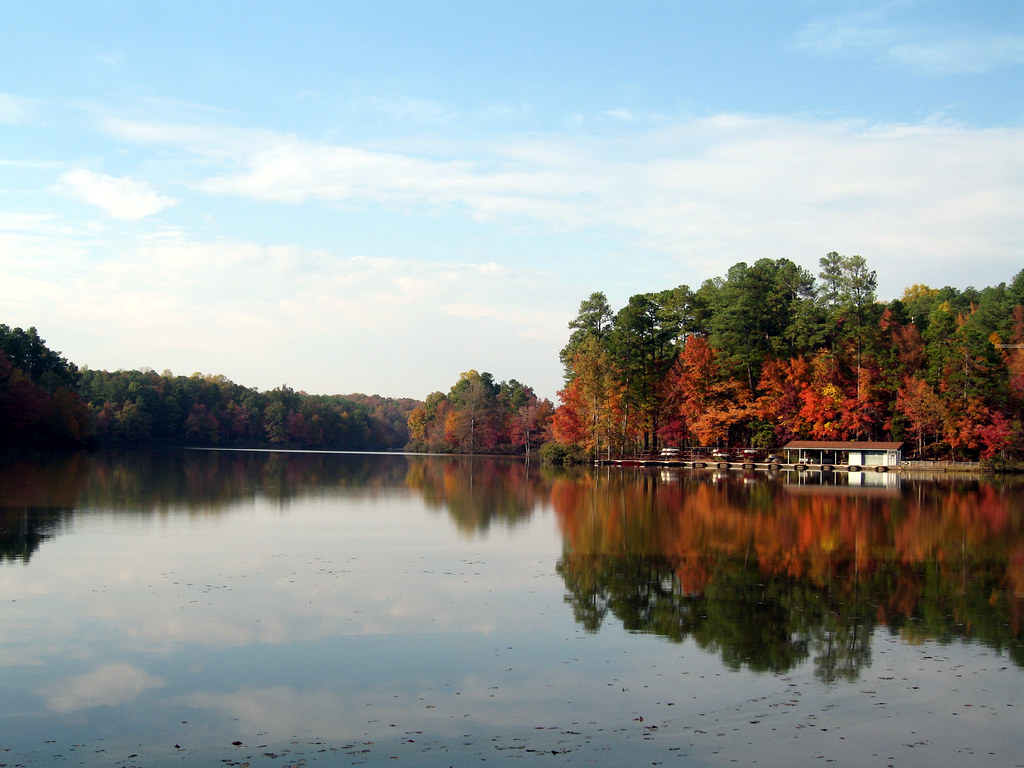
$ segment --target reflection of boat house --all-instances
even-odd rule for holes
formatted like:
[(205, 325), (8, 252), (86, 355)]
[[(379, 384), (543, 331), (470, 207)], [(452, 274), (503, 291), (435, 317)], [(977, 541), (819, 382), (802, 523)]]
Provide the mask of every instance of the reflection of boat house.
[(903, 458), (904, 442), (864, 442), (842, 441), (791, 441), (784, 448), (787, 463), (848, 465), (855, 466), (898, 466)]

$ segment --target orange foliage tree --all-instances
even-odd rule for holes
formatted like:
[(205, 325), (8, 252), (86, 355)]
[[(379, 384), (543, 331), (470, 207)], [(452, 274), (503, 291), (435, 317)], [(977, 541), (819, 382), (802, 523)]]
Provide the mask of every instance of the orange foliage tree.
[(730, 429), (746, 422), (756, 413), (748, 388), (739, 380), (729, 375), (719, 363), (719, 355), (704, 337), (692, 336), (686, 340), (682, 350), (667, 377), (667, 397), (668, 409), (677, 419), (671, 426), (675, 433), (701, 445), (713, 445), (728, 441)]

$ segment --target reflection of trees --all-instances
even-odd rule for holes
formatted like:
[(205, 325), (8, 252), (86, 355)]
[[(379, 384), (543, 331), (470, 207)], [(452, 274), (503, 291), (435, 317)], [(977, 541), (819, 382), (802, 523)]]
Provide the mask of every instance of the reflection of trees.
[(855, 678), (870, 659), (870, 638), (883, 628), (911, 641), (975, 638), (1024, 666), (1024, 494), (993, 479), (950, 482), (905, 480), (902, 492), (845, 487), (840, 475), (831, 486), (793, 486), (777, 480), (685, 472), (661, 474), (629, 470), (554, 472), (508, 458), (167, 450), (80, 454), (56, 460), (23, 460), (0, 467), (0, 560), (28, 559), (47, 537), (61, 533), (77, 510), (90, 509), (118, 515), (219, 514), (243, 502), (268, 498), (283, 506), (301, 498), (421, 492), (427, 505), (444, 510), (463, 531), (486, 531), (493, 522), (512, 525), (551, 503), (562, 530), (564, 554), (558, 564), (576, 620), (594, 632), (611, 616), (630, 631), (655, 633), (677, 641), (687, 638), (722, 656), (729, 666), (779, 671), (810, 661), (822, 679)]
[(589, 631), (596, 632), (610, 612), (630, 631), (656, 633), (680, 641), (692, 633), (707, 616), (703, 611), (695, 611), (693, 602), (678, 593), (670, 564), (665, 559), (630, 555), (621, 557), (605, 556), (588, 556), (558, 562), (557, 569), (565, 580), (568, 591), (565, 601), (572, 606), (575, 618)]
[(88, 462), (81, 453), (54, 461), (20, 460), (0, 468), (0, 561), (17, 560), (28, 561), (42, 543), (62, 530), (71, 516), (74, 505), (87, 481)]
[(813, 642), (815, 674), (818, 678), (826, 682), (842, 679), (852, 682), (858, 679), (861, 669), (870, 664), (871, 638), (875, 623), (855, 614), (829, 612), (821, 615), (822, 624), (813, 628), (814, 642)]
[(410, 457), (409, 471), (405, 481), (408, 486), (422, 493), (427, 506), (446, 509), (459, 528), (466, 532), (486, 531), (493, 521), (499, 520), (509, 525), (527, 519), (543, 498), (541, 488), (546, 484), (538, 476), (535, 466), (521, 460), (497, 457), (449, 457)]
[(997, 651), (1006, 652), (1017, 663), (1024, 666), (1024, 630), (1024, 600), (1009, 598), (999, 572), (1005, 565), (1001, 563), (963, 562), (946, 569), (936, 562), (920, 565), (915, 575), (926, 598), (920, 601), (912, 612), (899, 616), (894, 626), (907, 641), (916, 642), (933, 639), (946, 643), (961, 637), (975, 637)]
[(575, 618), (587, 631), (596, 632), (609, 614), (615, 617), (627, 631), (657, 634), (679, 643), (691, 637), (703, 650), (720, 654), (728, 668), (778, 672), (788, 671), (813, 655), (818, 675), (827, 680), (856, 677), (861, 667), (870, 661), (870, 632), (873, 622), (858, 611), (847, 611), (842, 604), (830, 605), (827, 593), (785, 575), (766, 578), (756, 563), (724, 556), (706, 564), (708, 579), (706, 589), (693, 595), (684, 592), (677, 574), (678, 564), (659, 556), (630, 555), (626, 556), (591, 556), (561, 560), (557, 566), (567, 585), (566, 602), (572, 606)]
[(790, 578), (762, 579), (756, 567), (737, 559), (724, 558), (716, 562), (712, 572), (714, 576), (709, 582), (702, 597), (707, 618), (695, 636), (697, 643), (706, 650), (720, 652), (725, 664), (734, 670), (744, 666), (756, 671), (782, 671), (790, 669), (806, 659), (808, 639), (805, 616), (795, 621), (793, 614), (798, 612)]
[(423, 494), (429, 506), (445, 508), (459, 527), (469, 531), (486, 530), (494, 519), (512, 523), (525, 519), (545, 498), (550, 481), (538, 479), (537, 466), (516, 459), (298, 452), (167, 450), (104, 451), (0, 465), (0, 557), (27, 557), (79, 509), (101, 510), (120, 515), (183, 514), (201, 516), (223, 513), (233, 506), (259, 498), (272, 500), (283, 507), (301, 498), (341, 494), (374, 495), (399, 489), (413, 489)]
[(616, 471), (554, 482), (551, 498), (563, 529), (564, 553), (559, 565), (576, 618), (589, 631), (596, 631), (610, 613), (628, 630), (656, 633), (677, 641), (690, 637), (704, 649), (719, 653), (730, 668), (783, 671), (810, 658), (822, 680), (855, 679), (870, 659), (870, 637), (881, 625), (911, 640), (972, 638), (1007, 654), (1024, 666), (1024, 510), (1019, 494), (981, 481), (907, 483), (903, 494), (841, 487), (798, 488), (762, 478), (746, 483), (735, 477), (711, 482), (691, 472), (666, 479), (646, 472)]
[(26, 459), (0, 466), (0, 559), (28, 559), (45, 539), (60, 532), (77, 510), (101, 510), (120, 515), (146, 515), (176, 513), (199, 515), (221, 513), (236, 504), (259, 497), (272, 499), (282, 505), (304, 496), (349, 493), (373, 494), (384, 488), (401, 487), (407, 474), (406, 457), (396, 455), (194, 451), (172, 450), (81, 453), (63, 457)]
[(20, 509), (0, 507), (0, 561), (28, 561), (43, 541), (55, 535), (65, 525), (71, 510), (25, 507)]
[(154, 451), (127, 451), (94, 455), (90, 484), (80, 503), (108, 509), (143, 512), (182, 511), (195, 514), (223, 511), (227, 506), (258, 497), (271, 499), (283, 505), (302, 497), (352, 490), (368, 492), (401, 484), (406, 472), (405, 457), (369, 454), (348, 454), (246, 451), (213, 451), (169, 449)]

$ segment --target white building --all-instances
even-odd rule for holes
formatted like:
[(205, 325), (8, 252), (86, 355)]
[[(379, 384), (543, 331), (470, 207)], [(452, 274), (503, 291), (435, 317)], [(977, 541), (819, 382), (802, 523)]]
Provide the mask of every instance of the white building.
[(880, 466), (897, 467), (903, 459), (904, 442), (848, 441), (791, 441), (784, 448), (787, 464), (827, 464), (871, 467)]

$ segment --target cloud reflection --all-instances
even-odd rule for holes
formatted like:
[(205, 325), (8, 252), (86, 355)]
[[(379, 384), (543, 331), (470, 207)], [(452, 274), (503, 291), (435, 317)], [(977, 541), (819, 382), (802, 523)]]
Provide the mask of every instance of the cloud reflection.
[(329, 690), (298, 690), (285, 686), (255, 689), (245, 689), (219, 694), (200, 692), (187, 697), (186, 702), (193, 707), (218, 713), (238, 721), (244, 730), (261, 731), (271, 722), (279, 732), (300, 736), (317, 735), (323, 722), (342, 722), (351, 717), (341, 696)]
[(68, 713), (91, 708), (129, 703), (136, 700), (144, 691), (165, 686), (163, 680), (127, 663), (115, 663), (102, 666), (91, 672), (79, 675), (66, 682), (60, 682), (55, 686), (56, 690), (45, 695), (47, 708), (57, 713)]

